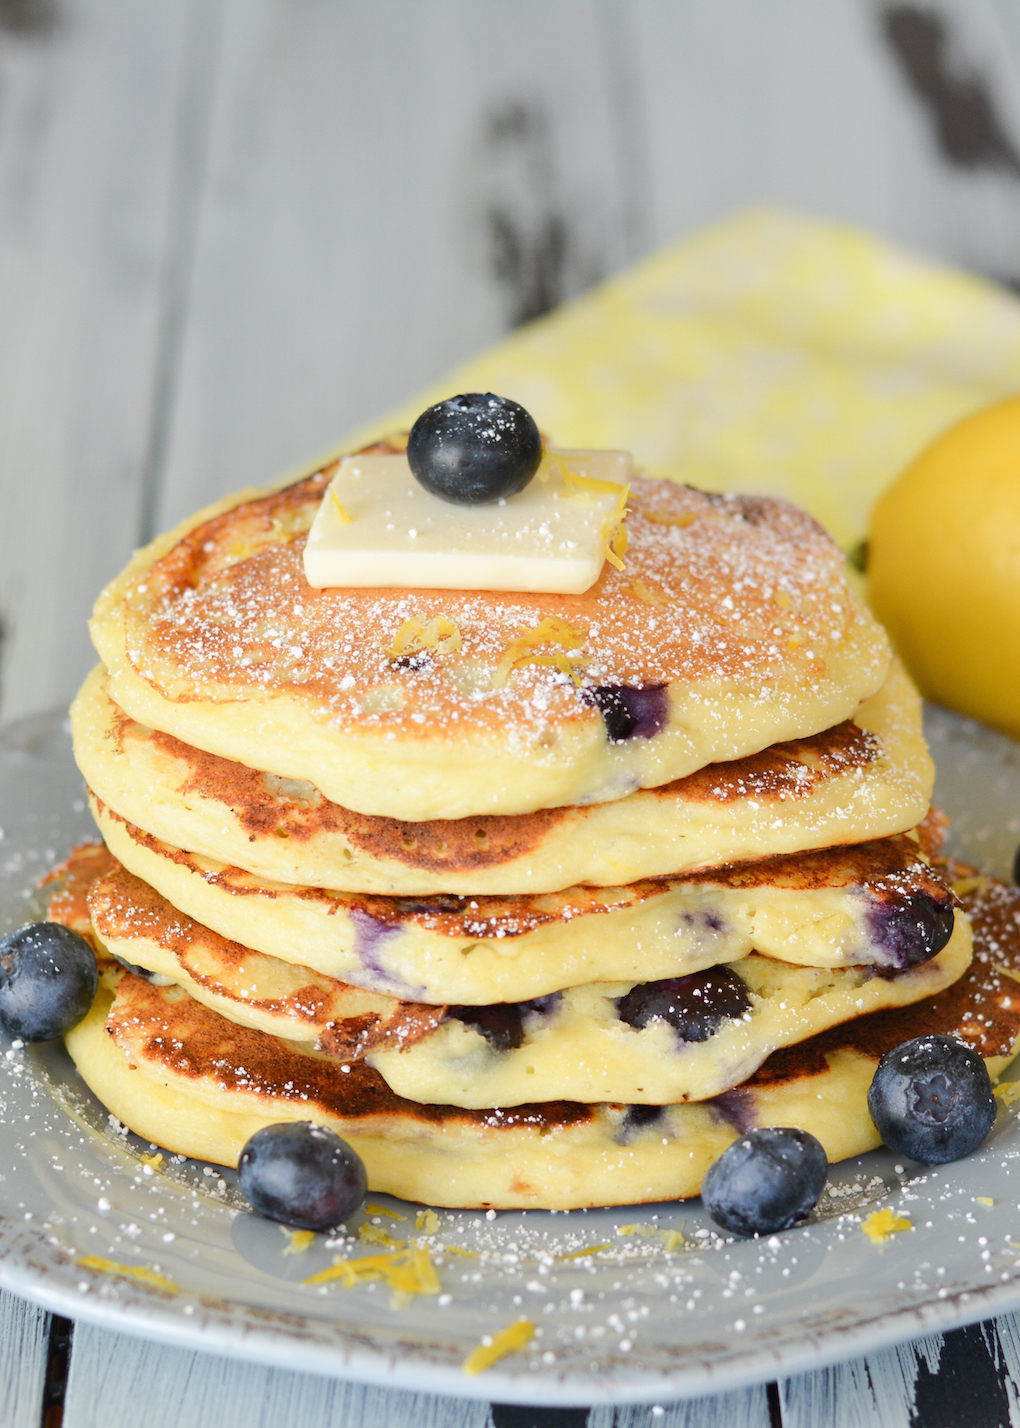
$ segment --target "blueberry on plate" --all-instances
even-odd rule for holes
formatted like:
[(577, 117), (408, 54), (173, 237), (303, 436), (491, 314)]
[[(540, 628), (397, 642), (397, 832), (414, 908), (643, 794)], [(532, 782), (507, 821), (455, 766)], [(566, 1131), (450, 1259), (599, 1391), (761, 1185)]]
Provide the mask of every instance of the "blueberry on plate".
[(85, 938), (58, 923), (45, 921), (26, 924), (0, 939), (0, 1025), (12, 1036), (27, 1042), (43, 1042), (59, 1037), (76, 1025), (89, 1010), (98, 987), (98, 972), (93, 949)]
[(296, 1228), (317, 1231), (330, 1230), (346, 1220), (361, 1204), (368, 1188), (364, 1162), (344, 1140), (330, 1130), (310, 1122), (272, 1124), (257, 1131), (244, 1146), (238, 1164), (240, 1189), (254, 1209), (261, 1216)]
[(790, 1227), (809, 1213), (818, 1201), (827, 1176), (827, 1158), (819, 1140), (804, 1130), (784, 1127), (754, 1128), (728, 1147), (706, 1172), (702, 1188), (702, 1201), (714, 1221), (729, 1232), (745, 1237), (757, 1234), (770, 1234)]
[(519, 493), (533, 479), (542, 457), (541, 435), (531, 415), (515, 401), (488, 393), (461, 394), (428, 408), (415, 422), (408, 438), (407, 455), (413, 475), (428, 492), (450, 502), (467, 505), (489, 504)]
[(879, 1063), (869, 1089), (867, 1108), (887, 1148), (924, 1163), (937, 1164), (955, 1161), (970, 1153), (984, 1141), (995, 1121), (996, 1107), (991, 1082), (983, 1060), (974, 1049), (946, 1036), (930, 1034), (906, 1042), (886, 1053)]

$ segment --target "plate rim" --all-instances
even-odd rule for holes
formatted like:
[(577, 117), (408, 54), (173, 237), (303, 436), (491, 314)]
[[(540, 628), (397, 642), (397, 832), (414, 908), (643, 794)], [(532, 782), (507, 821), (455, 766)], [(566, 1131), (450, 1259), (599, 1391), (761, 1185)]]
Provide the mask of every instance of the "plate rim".
[[(883, 1350), (933, 1332), (944, 1332), (1020, 1308), (1020, 1276), (998, 1283), (976, 1282), (925, 1300), (787, 1340), (784, 1344), (742, 1347), (735, 1338), (726, 1354), (673, 1368), (637, 1368), (625, 1378), (608, 1376), (583, 1380), (583, 1369), (571, 1365), (528, 1368), (521, 1359), (507, 1358), (473, 1379), (458, 1364), (434, 1362), (397, 1349), (332, 1343), (311, 1317), (300, 1337), (285, 1324), (241, 1322), (184, 1293), (176, 1304), (151, 1298), (137, 1285), (121, 1280), (113, 1297), (78, 1288), (44, 1261), (60, 1257), (44, 1227), (23, 1223), (0, 1213), (0, 1288), (72, 1320), (178, 1349), (211, 1354), (373, 1387), (478, 1401), (562, 1407), (664, 1403), (720, 1394), (828, 1367), (838, 1362)], [(67, 715), (63, 709), (49, 709), (0, 726), (0, 753), (39, 757), (30, 742), (67, 730)], [(1020, 744), (957, 712), (932, 707), (930, 713), (949, 720), (957, 733), (999, 743), (1020, 762)], [(224, 1302), (244, 1312), (245, 1303), (228, 1298)], [(336, 1324), (338, 1337), (348, 1331), (348, 1324)], [(280, 1311), (280, 1317), (295, 1320), (294, 1311)], [(74, 1260), (61, 1260), (73, 1275)]]

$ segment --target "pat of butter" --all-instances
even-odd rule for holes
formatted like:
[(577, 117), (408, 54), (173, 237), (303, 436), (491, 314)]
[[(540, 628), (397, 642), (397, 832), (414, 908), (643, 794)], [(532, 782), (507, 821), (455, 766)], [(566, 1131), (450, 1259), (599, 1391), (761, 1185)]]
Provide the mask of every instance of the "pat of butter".
[(305, 576), (312, 587), (394, 587), (582, 593), (596, 582), (623, 512), (633, 461), (625, 451), (548, 451), (535, 478), (522, 492), (493, 504), (472, 506), (450, 504), (427, 492), (413, 477), (406, 456), (372, 454), (344, 458), (312, 523), (304, 552)]

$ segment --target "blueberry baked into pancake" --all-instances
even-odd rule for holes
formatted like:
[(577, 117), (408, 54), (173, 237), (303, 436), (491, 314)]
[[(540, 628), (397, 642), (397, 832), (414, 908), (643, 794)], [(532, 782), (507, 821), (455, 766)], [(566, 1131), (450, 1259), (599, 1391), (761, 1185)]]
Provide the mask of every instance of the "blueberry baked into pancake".
[[(61, 871), (49, 921), (10, 935), (0, 1013), (12, 1026), (18, 987), (45, 986), (81, 1075), (123, 1123), (169, 1149), (236, 1166), (256, 1209), (292, 1224), (328, 1228), (369, 1188), (445, 1206), (572, 1208), (693, 1196), (712, 1167), (706, 1203), (738, 1232), (781, 1227), (809, 1209), (821, 1166), (904, 1133), (938, 1160), (976, 1145), (991, 1123), (974, 1098), (1011, 1056), (1020, 1030), (1020, 1001), (1002, 990), (1017, 936), (991, 960), (936, 859), (928, 810), (933, 780), (916, 693), (846, 578), (842, 554), (810, 517), (781, 500), (709, 494), (636, 474), (626, 453), (552, 449), (520, 405), (491, 394), (466, 394), (428, 409), (411, 430), (267, 494), (242, 492), (156, 540), (100, 595), (91, 629), (102, 663), (87, 679), (71, 713), (75, 748), (104, 844), (79, 848)], [(769, 1196), (733, 1192), (747, 1177), (780, 1189)], [(283, 1172), (294, 1192), (274, 1197), (265, 1186)], [(934, 1111), (921, 1093), (946, 1086)], [(907, 1041), (920, 1048), (889, 1069)]]

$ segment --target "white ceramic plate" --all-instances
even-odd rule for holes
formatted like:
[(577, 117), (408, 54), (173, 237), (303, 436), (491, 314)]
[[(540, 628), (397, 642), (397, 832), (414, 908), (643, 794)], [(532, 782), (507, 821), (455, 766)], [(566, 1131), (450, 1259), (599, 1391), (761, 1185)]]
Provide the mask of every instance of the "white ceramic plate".
[[(62, 1048), (11, 1049), (0, 1045), (0, 1284), (64, 1314), (171, 1343), (392, 1387), (550, 1405), (657, 1400), (711, 1392), (798, 1371), (1020, 1306), (1020, 1130), (1005, 1112), (982, 1151), (955, 1165), (927, 1171), (880, 1151), (835, 1167), (820, 1210), (809, 1224), (764, 1242), (735, 1242), (715, 1234), (699, 1202), (571, 1214), (441, 1212), (434, 1241), (469, 1253), (444, 1253), (439, 1271), (445, 1293), (394, 1307), (385, 1285), (315, 1288), (301, 1283), (337, 1253), (322, 1238), (298, 1255), (281, 1229), (246, 1213), (229, 1174), (187, 1160), (150, 1172), (139, 1157), (150, 1148), (116, 1126), (84, 1087)], [(0, 735), (0, 929), (16, 925), (42, 911), (34, 882), (77, 841), (94, 836), (62, 715), (23, 720)], [(931, 710), (928, 731), (941, 772), (937, 798), (953, 816), (956, 851), (1006, 877), (1020, 833), (1020, 746), (955, 715)], [(526, 1314), (539, 1329), (529, 1348), (471, 1379), (460, 1366), (472, 1347)], [(861, 1215), (879, 1203), (894, 1205), (916, 1225), (880, 1251), (860, 1232)], [(155, 1271), (178, 1287), (172, 1294), (138, 1279), (79, 1268), (85, 1254)], [(373, 1196), (402, 1219), (376, 1215), (377, 1226), (398, 1239), (414, 1232), (415, 1207)], [(671, 1247), (662, 1232), (682, 1227), (685, 1244)]]

